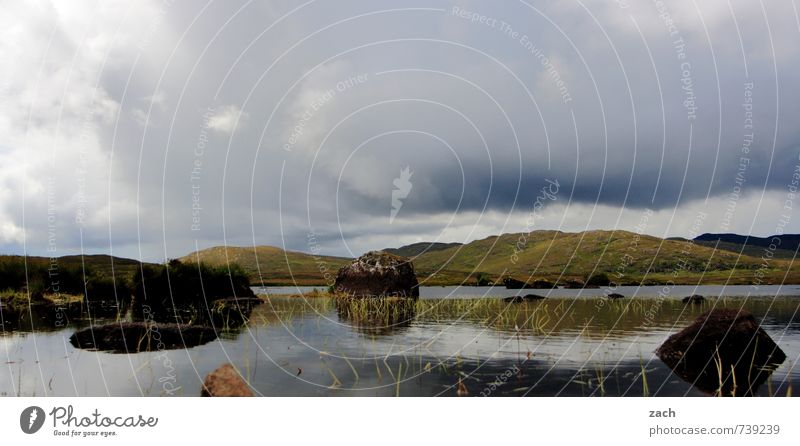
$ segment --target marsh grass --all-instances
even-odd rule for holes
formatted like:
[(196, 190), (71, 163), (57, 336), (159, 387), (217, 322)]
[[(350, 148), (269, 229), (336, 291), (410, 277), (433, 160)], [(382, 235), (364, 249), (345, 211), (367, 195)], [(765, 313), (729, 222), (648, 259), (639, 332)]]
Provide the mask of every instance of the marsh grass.
[[(356, 299), (333, 295), (318, 290), (307, 295), (277, 296), (261, 296), (267, 303), (256, 308), (251, 316), (251, 323), (266, 324), (281, 322), (289, 326), (297, 317), (318, 315), (318, 321), (335, 309), (341, 321), (370, 336), (381, 336), (416, 323), (428, 325), (445, 325), (467, 323), (516, 334), (543, 336), (558, 334), (567, 331), (580, 330), (587, 339), (605, 339), (611, 331), (639, 331), (645, 326), (681, 326), (711, 308), (735, 304), (734, 298), (708, 299), (703, 304), (685, 305), (678, 299), (665, 299), (654, 309), (654, 298), (630, 298), (606, 301), (605, 305), (598, 308), (596, 299), (570, 299), (550, 298), (539, 301), (520, 303), (507, 303), (499, 298), (461, 299), (429, 299), (377, 298)], [(748, 305), (756, 311), (762, 307), (772, 313), (785, 310), (773, 307), (768, 310), (769, 302), (751, 300)]]

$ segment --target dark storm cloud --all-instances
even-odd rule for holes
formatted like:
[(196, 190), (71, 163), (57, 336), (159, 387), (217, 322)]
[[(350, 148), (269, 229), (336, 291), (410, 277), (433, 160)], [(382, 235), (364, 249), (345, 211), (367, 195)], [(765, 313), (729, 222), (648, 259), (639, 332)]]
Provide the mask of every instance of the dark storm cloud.
[[(130, 255), (158, 258), (181, 255), (196, 245), (269, 243), (302, 249), (311, 230), (336, 253), (344, 253), (337, 239), (361, 248), (437, 234), (443, 217), (460, 211), (458, 235), (470, 235), (468, 219), (492, 214), (482, 232), (505, 230), (503, 215), (525, 215), (546, 180), (560, 181), (559, 205), (602, 207), (608, 210), (648, 208), (683, 212), (698, 199), (720, 204), (738, 187), (742, 196), (783, 193), (800, 149), (798, 86), (797, 20), (791, 7), (743, 2), (682, 2), (629, 4), (601, 1), (546, 3), (470, 1), (382, 2), (297, 2), (216, 2), (207, 6), (189, 3), (141, 5), (125, 22), (115, 11), (86, 9), (80, 15), (40, 13), (72, 37), (86, 74), (66, 86), (76, 96), (107, 98), (104, 119), (95, 119), (88, 140), (97, 143), (87, 157), (98, 166), (92, 189), (99, 192), (86, 204), (93, 248), (107, 250), (111, 242)], [(61, 178), (64, 214), (76, 208), (74, 171), (82, 142), (64, 144), (65, 162), (46, 164), (52, 146), (21, 132), (1, 145), (42, 160), (41, 169), (31, 169), (25, 182), (52, 175)], [(7, 221), (1, 242), (13, 250), (20, 246), (22, 229), (34, 240), (46, 232), (45, 218), (20, 219), (19, 203), (5, 199), (0, 210)], [(395, 181), (406, 167), (413, 172), (395, 222), (385, 227), (397, 197)], [(31, 112), (42, 125), (34, 136), (48, 135), (60, 122), (40, 104)], [(72, 98), (75, 135), (81, 132), (81, 116), (102, 106), (87, 99), (87, 105)], [(21, 95), (3, 111), (7, 116), (25, 117), (28, 96)], [(63, 246), (78, 247), (77, 229), (63, 219)], [(53, 73), (71, 63), (71, 55), (45, 54)], [(27, 209), (46, 215), (46, 193), (28, 197)], [(64, 89), (39, 89), (41, 96), (57, 104)], [(6, 92), (42, 84), (20, 77)], [(79, 31), (86, 26), (93, 41), (109, 44), (86, 46)], [(47, 47), (41, 41), (28, 50), (42, 57)], [(113, 41), (120, 23), (126, 23), (123, 40)], [(30, 35), (37, 35), (35, 17), (28, 15)], [(89, 24), (69, 19), (84, 14)]]

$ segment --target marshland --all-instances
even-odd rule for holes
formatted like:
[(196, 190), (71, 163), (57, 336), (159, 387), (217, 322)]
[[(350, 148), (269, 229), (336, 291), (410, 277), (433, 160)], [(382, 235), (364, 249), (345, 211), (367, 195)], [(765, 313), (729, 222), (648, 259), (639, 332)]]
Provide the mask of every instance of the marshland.
[(12, 313), (10, 304), (4, 303), (0, 355), (4, 364), (0, 372), (0, 394), (27, 396), (102, 396), (106, 395), (199, 396), (204, 376), (223, 363), (231, 363), (256, 395), (271, 396), (327, 395), (434, 396), (653, 396), (714, 395), (677, 376), (655, 353), (660, 344), (704, 313), (715, 308), (735, 308), (749, 311), (787, 357), (753, 393), (762, 396), (791, 396), (800, 376), (795, 363), (800, 356), (800, 286), (706, 286), (698, 290), (705, 295), (704, 301), (683, 303), (682, 298), (693, 293), (681, 287), (631, 287), (620, 290), (627, 298), (614, 300), (599, 296), (597, 290), (548, 289), (544, 300), (515, 303), (502, 298), (529, 291), (468, 287), (420, 287), (420, 298), (351, 299), (333, 295), (321, 288), (254, 288), (258, 299), (248, 299), (248, 306), (201, 305), (180, 313), (180, 323), (191, 325), (200, 320), (213, 330), (213, 337), (175, 349), (158, 343), (167, 336), (154, 321), (146, 335), (152, 347), (120, 352), (74, 345), (73, 334), (87, 328), (139, 321), (135, 292), (132, 303), (99, 312), (84, 303), (33, 305)]

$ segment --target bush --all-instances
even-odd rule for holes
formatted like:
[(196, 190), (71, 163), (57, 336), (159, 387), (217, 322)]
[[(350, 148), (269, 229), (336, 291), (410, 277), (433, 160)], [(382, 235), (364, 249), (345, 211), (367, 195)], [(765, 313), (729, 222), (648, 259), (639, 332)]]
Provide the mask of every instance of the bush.
[(86, 300), (89, 302), (107, 302), (111, 301), (126, 302), (130, 301), (131, 297), (131, 288), (130, 284), (127, 280), (118, 278), (116, 279), (105, 277), (95, 277), (87, 281), (86, 288)]
[(51, 266), (48, 262), (44, 262), (40, 259), (29, 259), (27, 262), (25, 257), (19, 256), (7, 256), (0, 259), (0, 286), (18, 291), (28, 291), (32, 297), (39, 297), (45, 294), (53, 293), (76, 294), (84, 295), (84, 277), (88, 279), (96, 275), (89, 269), (84, 269), (78, 266), (63, 265), (55, 264)]
[(161, 308), (169, 308), (180, 305), (205, 305), (216, 299), (232, 297), (254, 297), (247, 275), (242, 268), (234, 264), (227, 266), (213, 267), (203, 263), (197, 264), (184, 264), (177, 260), (173, 260), (166, 264), (158, 266), (143, 266), (136, 274), (133, 281), (133, 295), (138, 302)]

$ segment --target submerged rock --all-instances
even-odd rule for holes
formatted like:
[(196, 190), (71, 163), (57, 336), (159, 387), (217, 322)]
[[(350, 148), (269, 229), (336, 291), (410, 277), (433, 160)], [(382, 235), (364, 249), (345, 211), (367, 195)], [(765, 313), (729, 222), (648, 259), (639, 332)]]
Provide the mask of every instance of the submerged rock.
[(689, 326), (668, 338), (656, 351), (658, 357), (679, 376), (705, 392), (726, 396), (733, 395), (738, 396), (753, 395), (757, 389), (781, 363), (785, 361), (786, 356), (765, 331), (759, 327), (753, 315), (747, 311), (732, 309), (718, 309), (707, 312), (700, 316)]
[(706, 300), (704, 296), (695, 294), (690, 296), (685, 297), (682, 299), (682, 303), (687, 304), (691, 303), (692, 304), (702, 304)]
[(412, 263), (406, 258), (380, 251), (373, 251), (365, 254), (339, 270), (335, 283), (335, 291), (351, 297), (378, 297), (382, 296), (399, 297), (410, 297), (415, 298), (419, 297), (419, 285)]
[(523, 296), (514, 296), (508, 297), (503, 299), (504, 302), (509, 303), (515, 303), (530, 302), (542, 300), (547, 297), (539, 295), (533, 294), (528, 294)]
[(208, 327), (173, 324), (163, 324), (143, 322), (124, 322), (86, 328), (74, 333), (70, 338), (70, 343), (77, 348), (88, 349), (117, 353), (133, 353), (147, 351), (155, 351), (195, 347), (212, 341), (217, 338), (217, 332), (212, 328)]
[(201, 393), (202, 397), (250, 397), (254, 396), (252, 391), (248, 385), (242, 378), (232, 365), (228, 363), (221, 366), (206, 376)]

